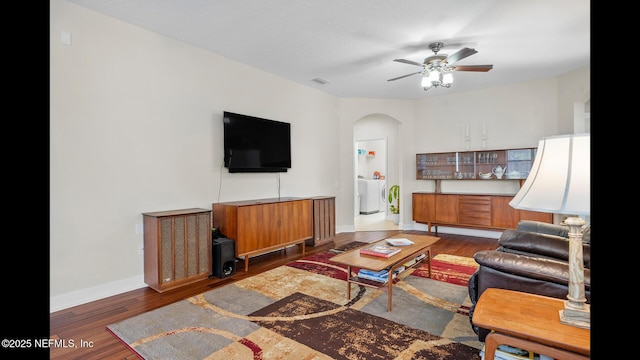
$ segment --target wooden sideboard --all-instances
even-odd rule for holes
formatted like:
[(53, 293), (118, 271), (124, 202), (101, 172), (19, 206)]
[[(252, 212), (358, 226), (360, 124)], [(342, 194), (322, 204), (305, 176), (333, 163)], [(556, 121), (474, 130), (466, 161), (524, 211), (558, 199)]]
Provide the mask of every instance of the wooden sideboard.
[(415, 222), (428, 224), (428, 231), (431, 232), (431, 227), (436, 225), (436, 234), (438, 225), (457, 227), (468, 227), (484, 229), (495, 229), (499, 230), (510, 229), (515, 229), (520, 220), (535, 220), (549, 223), (553, 223), (553, 214), (520, 210), (512, 208), (509, 203), (513, 197), (512, 195), (484, 195), (462, 194), (423, 193), (417, 192), (412, 194), (412, 215)]
[(313, 237), (313, 200), (309, 198), (293, 198), (289, 197), (218, 203), (213, 203), (213, 225), (226, 237), (235, 241), (236, 257), (244, 257), (245, 271), (248, 270), (249, 257), (266, 253), (296, 244), (301, 244), (303, 254), (305, 250), (305, 241)]

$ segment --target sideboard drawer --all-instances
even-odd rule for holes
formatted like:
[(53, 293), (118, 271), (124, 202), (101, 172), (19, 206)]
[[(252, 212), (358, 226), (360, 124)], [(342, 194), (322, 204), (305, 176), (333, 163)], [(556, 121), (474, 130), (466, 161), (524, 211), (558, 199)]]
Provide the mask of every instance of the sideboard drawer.
[(459, 195), (459, 220), (460, 224), (487, 226), (491, 225), (491, 196)]

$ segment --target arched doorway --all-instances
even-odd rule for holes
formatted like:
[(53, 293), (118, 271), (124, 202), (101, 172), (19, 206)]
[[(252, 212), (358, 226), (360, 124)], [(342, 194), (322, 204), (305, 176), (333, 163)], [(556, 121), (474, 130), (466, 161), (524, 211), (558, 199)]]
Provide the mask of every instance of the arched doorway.
[(390, 116), (382, 114), (370, 114), (358, 120), (354, 125), (354, 162), (355, 166), (354, 179), (354, 189), (356, 189), (354, 199), (354, 225), (356, 231), (387, 230), (395, 230), (400, 229), (400, 225), (394, 224), (389, 212), (389, 204), (387, 200), (387, 189), (394, 184), (399, 184), (400, 178), (400, 171), (398, 161), (398, 144), (399, 122)]

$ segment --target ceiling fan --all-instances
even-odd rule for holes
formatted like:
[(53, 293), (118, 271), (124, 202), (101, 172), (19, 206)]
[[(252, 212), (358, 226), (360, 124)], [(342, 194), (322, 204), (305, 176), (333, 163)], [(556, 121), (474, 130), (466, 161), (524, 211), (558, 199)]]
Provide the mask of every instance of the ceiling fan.
[(423, 81), (422, 85), (425, 90), (433, 86), (439, 86), (450, 87), (453, 78), (451, 72), (456, 71), (486, 72), (492, 69), (494, 65), (452, 65), (455, 63), (476, 53), (476, 49), (466, 48), (466, 47), (449, 56), (445, 54), (438, 55), (438, 52), (444, 47), (444, 43), (440, 42), (429, 43), (429, 47), (435, 54), (426, 58), (422, 64), (410, 60), (402, 59), (394, 59), (393, 61), (419, 66), (423, 68), (422, 70), (387, 80), (388, 81), (393, 81), (417, 74), (423, 74)]

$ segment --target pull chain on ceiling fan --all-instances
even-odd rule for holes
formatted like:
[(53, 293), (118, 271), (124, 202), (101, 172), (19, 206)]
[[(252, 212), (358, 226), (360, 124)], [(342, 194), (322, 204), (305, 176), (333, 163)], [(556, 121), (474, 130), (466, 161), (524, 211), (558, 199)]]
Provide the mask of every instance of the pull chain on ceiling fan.
[(425, 91), (432, 87), (450, 87), (453, 80), (453, 71), (463, 71), (486, 72), (492, 69), (494, 65), (459, 65), (453, 66), (453, 64), (476, 53), (475, 49), (465, 47), (452, 55), (448, 57), (446, 54), (438, 55), (438, 52), (444, 47), (444, 43), (440, 42), (429, 43), (429, 47), (435, 54), (426, 58), (422, 64), (410, 60), (402, 59), (394, 59), (393, 61), (399, 62), (422, 67), (423, 69), (420, 71), (408, 74), (387, 80), (388, 81), (393, 81), (418, 74), (423, 74), (422, 82), (422, 86)]

